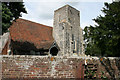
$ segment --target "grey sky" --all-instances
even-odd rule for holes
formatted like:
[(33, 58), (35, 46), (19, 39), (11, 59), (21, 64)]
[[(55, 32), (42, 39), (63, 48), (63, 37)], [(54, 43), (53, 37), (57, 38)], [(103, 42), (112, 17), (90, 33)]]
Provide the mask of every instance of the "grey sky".
[[(86, 0), (86, 2), (81, 0), (81, 1), (76, 0), (76, 3), (75, 1), (71, 1), (67, 2), (69, 0), (63, 1), (62, 0), (60, 1), (61, 0), (55, 1), (56, 0), (48, 1), (50, 2), (44, 0), (43, 2), (43, 0), (39, 1), (35, 0), (36, 1), (29, 1), (29, 0), (27, 1), (23, 0), (26, 2), (24, 3), (27, 10), (28, 14), (21, 14), (23, 15), (22, 18), (36, 22), (42, 24), (50, 26), (54, 26), (53, 25), (54, 9), (55, 10), (67, 4), (71, 5), (72, 6), (78, 10), (80, 11), (80, 25), (82, 28), (82, 29), (86, 26), (92, 25), (96, 24), (91, 20), (97, 17), (99, 15), (103, 15), (103, 12), (102, 14), (101, 10), (104, 5), (104, 1), (97, 1), (99, 2), (92, 0), (92, 2)], [(111, 0), (106, 0), (107, 2), (111, 2)]]

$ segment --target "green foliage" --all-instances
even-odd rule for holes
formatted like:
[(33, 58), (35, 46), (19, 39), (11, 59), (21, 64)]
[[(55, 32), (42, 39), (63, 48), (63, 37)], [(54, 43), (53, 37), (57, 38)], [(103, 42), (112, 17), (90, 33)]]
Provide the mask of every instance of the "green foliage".
[(115, 2), (108, 4), (109, 3), (105, 3), (105, 9), (104, 7), (102, 11), (105, 15), (106, 16), (101, 16), (101, 15), (96, 18), (97, 19), (92, 19), (99, 25), (91, 26), (86, 26), (84, 30), (85, 34), (84, 35), (84, 39), (86, 44), (85, 47), (85, 53), (93, 56), (95, 55), (98, 56), (118, 56), (116, 57), (120, 56), (120, 52), (119, 54), (120, 50), (120, 2)]
[(97, 74), (92, 70), (90, 69), (85, 71), (87, 72), (84, 74), (86, 74), (86, 78), (89, 79), (94, 79), (95, 78), (95, 74)]
[(105, 77), (105, 72), (103, 71), (101, 71), (102, 75), (101, 73), (101, 79), (103, 79), (106, 80), (104, 79), (108, 80), (106, 76)]
[(2, 5), (2, 35), (3, 33), (8, 31), (8, 29), (12, 23), (12, 21), (17, 19), (18, 18), (22, 16), (21, 13), (24, 12), (22, 13), (27, 13), (27, 11), (25, 10), (23, 2), (3, 2)]

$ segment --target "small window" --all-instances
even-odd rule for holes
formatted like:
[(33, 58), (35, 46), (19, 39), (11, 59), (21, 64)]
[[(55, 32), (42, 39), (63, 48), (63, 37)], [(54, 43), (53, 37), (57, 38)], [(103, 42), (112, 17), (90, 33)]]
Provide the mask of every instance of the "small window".
[(73, 44), (73, 41), (70, 43)]
[(74, 41), (74, 35), (72, 33), (72, 41)]
[(74, 50), (76, 50), (77, 46), (76, 41), (74, 41)]
[(74, 51), (73, 49), (73, 53), (76, 53), (75, 49)]
[(70, 13), (73, 14), (71, 10), (70, 9)]
[(74, 50), (75, 48), (75, 40), (74, 42)]
[(78, 12), (78, 18), (80, 16)]
[(69, 19), (68, 17), (68, 22), (72, 23), (71, 22), (70, 17)]

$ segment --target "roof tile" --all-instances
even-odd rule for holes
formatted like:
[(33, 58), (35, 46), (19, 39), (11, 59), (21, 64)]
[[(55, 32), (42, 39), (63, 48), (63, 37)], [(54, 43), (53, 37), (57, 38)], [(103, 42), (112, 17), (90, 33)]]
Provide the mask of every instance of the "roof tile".
[(17, 18), (16, 22), (13, 22), (12, 26), (10, 28), (10, 34), (11, 38), (13, 41), (22, 42), (28, 42), (34, 44), (34, 46), (38, 49), (42, 49), (40, 48), (45, 49), (49, 49), (52, 44), (54, 41), (52, 34), (52, 32), (53, 28), (49, 26), (44, 25), (30, 21), (19, 18), (18, 20)]

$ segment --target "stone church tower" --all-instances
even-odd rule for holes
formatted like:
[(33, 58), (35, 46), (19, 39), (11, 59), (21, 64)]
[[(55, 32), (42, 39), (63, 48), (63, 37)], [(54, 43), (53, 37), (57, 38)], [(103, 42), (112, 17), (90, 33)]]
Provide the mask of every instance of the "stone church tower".
[(55, 9), (54, 16), (54, 21), (53, 32), (53, 36), (60, 49), (59, 53), (57, 54), (60, 56), (66, 55), (67, 56), (72, 56), (74, 54), (79, 56), (79, 55), (83, 54), (83, 39), (82, 30), (80, 26), (80, 12), (74, 8), (68, 5), (66, 5), (62, 7), (56, 10)]

